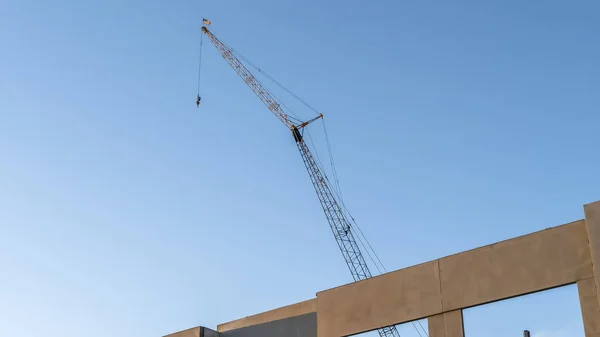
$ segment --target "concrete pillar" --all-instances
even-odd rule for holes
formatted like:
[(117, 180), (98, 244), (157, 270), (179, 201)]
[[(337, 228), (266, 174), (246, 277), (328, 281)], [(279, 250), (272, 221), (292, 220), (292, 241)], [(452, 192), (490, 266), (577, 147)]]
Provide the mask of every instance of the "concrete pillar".
[(444, 312), (444, 317), (446, 329), (446, 337), (464, 337), (464, 328), (462, 310), (457, 310), (445, 313)]
[(588, 240), (590, 247), (591, 258), (594, 271), (594, 276), (596, 288), (596, 295), (598, 303), (600, 303), (600, 293), (597, 291), (600, 290), (600, 201), (598, 201), (590, 204), (584, 205), (584, 209), (587, 233), (588, 235)]
[(428, 317), (428, 331), (429, 337), (445, 337), (445, 327), (444, 318), (443, 314), (439, 314), (437, 315)]
[(600, 310), (597, 298), (597, 292), (594, 278), (588, 278), (577, 282), (578, 291), (585, 334), (586, 337), (600, 337)]
[(464, 328), (463, 321), (462, 310), (456, 310), (429, 317), (428, 320), (429, 337), (464, 337)]

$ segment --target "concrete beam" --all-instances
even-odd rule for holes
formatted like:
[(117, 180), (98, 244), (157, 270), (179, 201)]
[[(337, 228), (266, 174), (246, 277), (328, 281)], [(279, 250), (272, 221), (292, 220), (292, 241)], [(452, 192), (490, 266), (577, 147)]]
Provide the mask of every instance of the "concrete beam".
[(455, 310), (453, 311), (444, 313), (444, 317), (446, 329), (446, 337), (464, 337), (464, 324), (463, 319), (462, 310)]
[(429, 337), (446, 337), (444, 314), (439, 314), (432, 316), (428, 317), (428, 333)]
[(581, 220), (569, 224), (545, 230), (447, 257), (318, 293), (317, 297), (318, 337), (337, 337), (355, 334), (394, 324), (398, 324), (439, 314), (577, 282), (594, 276), (585, 221)]
[(438, 261), (433, 261), (422, 264), (329, 290), (317, 294), (318, 337), (336, 337), (349, 335), (399, 323), (427, 317), (442, 311)]
[(218, 325), (217, 331), (222, 332), (260, 324), (291, 317), (316, 312), (317, 308), (317, 299), (312, 299), (306, 301), (271, 310), (266, 312), (261, 313)]
[(581, 220), (572, 223), (530, 234), (440, 259), (440, 273), (442, 293), (443, 310), (447, 311), (474, 306), (507, 298), (574, 283), (579, 280), (592, 277), (593, 273), (587, 236), (585, 221)]
[(578, 291), (585, 334), (586, 337), (600, 337), (600, 310), (597, 299), (597, 292), (594, 278), (588, 278), (590, 279), (581, 280), (577, 282)]
[[(600, 201), (585, 205), (584, 206), (585, 219), (591, 256), (594, 272), (594, 276), (596, 284), (596, 289), (600, 291)], [(598, 303), (600, 303), (600, 292), (597, 292)]]

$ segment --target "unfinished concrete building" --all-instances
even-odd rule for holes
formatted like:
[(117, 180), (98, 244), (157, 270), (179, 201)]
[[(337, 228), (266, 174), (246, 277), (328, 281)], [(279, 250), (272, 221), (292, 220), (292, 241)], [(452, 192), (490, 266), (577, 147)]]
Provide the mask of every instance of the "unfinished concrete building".
[(391, 325), (427, 318), (430, 337), (464, 337), (462, 309), (571, 284), (577, 285), (585, 333), (586, 337), (600, 337), (600, 233), (600, 201), (584, 206), (584, 219), (442, 258), (388, 273), (365, 280), (318, 292), (312, 299), (219, 325), (215, 331), (204, 327), (198, 327), (167, 335), (173, 337), (336, 337), (353, 335)]

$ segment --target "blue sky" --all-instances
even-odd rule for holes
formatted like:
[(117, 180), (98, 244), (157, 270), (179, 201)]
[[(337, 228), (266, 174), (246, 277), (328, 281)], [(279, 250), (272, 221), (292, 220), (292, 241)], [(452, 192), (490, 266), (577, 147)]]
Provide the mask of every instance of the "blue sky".
[[(199, 30), (203, 15), (213, 21), (212, 31), (324, 113), (346, 203), (389, 271), (584, 217), (581, 205), (600, 199), (598, 142), (600, 75), (598, 1), (458, 1), (454, 2), (217, 0), (213, 1), (71, 1), (3, 0), (0, 4), (0, 259), (0, 335), (19, 336), (35, 332), (50, 336), (156, 336), (200, 324), (208, 326), (313, 297), (317, 291), (343, 284), (350, 280), (289, 132), (264, 108), (208, 43), (204, 49), (201, 109), (195, 107)], [(538, 317), (538, 329), (564, 330), (553, 320)], [(579, 323), (576, 307), (563, 315), (565, 326)], [(573, 299), (573, 287), (551, 295)], [(482, 318), (473, 331), (492, 323)]]

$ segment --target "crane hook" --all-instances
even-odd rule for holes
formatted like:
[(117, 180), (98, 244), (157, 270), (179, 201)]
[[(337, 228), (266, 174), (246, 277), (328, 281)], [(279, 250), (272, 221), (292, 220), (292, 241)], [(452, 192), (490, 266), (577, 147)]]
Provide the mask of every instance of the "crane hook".
[(201, 99), (201, 98), (198, 94), (196, 102), (197, 107), (199, 107)]

